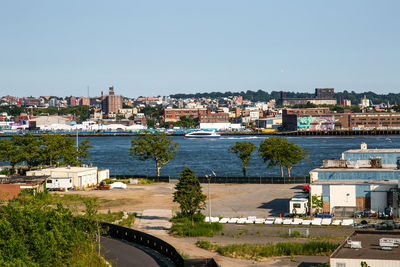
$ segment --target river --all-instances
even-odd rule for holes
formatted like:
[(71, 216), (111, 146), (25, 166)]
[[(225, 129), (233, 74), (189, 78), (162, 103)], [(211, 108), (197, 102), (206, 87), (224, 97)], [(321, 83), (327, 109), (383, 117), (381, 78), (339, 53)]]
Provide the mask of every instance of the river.
[[(265, 136), (223, 136), (219, 139), (186, 139), (180, 136), (173, 136), (172, 140), (180, 144), (180, 146), (176, 153), (176, 158), (172, 160), (161, 169), (161, 175), (168, 175), (174, 178), (187, 166), (194, 170), (197, 175), (202, 175), (209, 174), (213, 171), (219, 176), (242, 176), (241, 161), (233, 154), (228, 152), (229, 147), (238, 141), (247, 141), (259, 146), (260, 142), (266, 138)], [(292, 176), (297, 176), (308, 175), (309, 171), (322, 165), (322, 160), (327, 159), (340, 158), (343, 151), (350, 149), (359, 149), (362, 142), (366, 142), (369, 148), (400, 148), (400, 137), (396, 136), (370, 136), (358, 137), (287, 137), (288, 140), (295, 142), (309, 151), (309, 159), (298, 163), (291, 171)], [(154, 162), (150, 160), (144, 161), (139, 161), (129, 154), (130, 144), (132, 137), (120, 136), (114, 136), (112, 137), (89, 137), (90, 143), (94, 147), (90, 149), (91, 158), (87, 160), (100, 168), (106, 168), (110, 169), (110, 175), (119, 174), (133, 174), (154, 175), (156, 174)], [(279, 176), (280, 172), (278, 167), (270, 168), (265, 164), (255, 151), (249, 164), (247, 171), (248, 176)]]

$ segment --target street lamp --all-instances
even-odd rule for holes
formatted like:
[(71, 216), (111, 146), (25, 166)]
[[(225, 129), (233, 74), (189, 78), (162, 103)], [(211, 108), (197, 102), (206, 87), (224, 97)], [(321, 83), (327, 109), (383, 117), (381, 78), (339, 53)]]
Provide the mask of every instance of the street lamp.
[[(211, 174), (209, 175), (205, 175), (205, 176), (208, 181), (208, 196), (209, 212), (209, 223), (211, 223), (211, 204), (210, 189), (210, 183), (212, 175)], [(214, 171), (213, 170), (212, 173), (215, 177), (216, 175)]]

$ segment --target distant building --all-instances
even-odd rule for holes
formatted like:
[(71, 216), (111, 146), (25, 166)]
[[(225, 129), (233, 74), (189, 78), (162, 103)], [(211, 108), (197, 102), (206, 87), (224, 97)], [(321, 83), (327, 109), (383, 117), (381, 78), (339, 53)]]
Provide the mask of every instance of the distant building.
[(343, 106), (346, 107), (350, 107), (351, 105), (351, 100), (347, 99), (344, 99), (343, 102)]
[(215, 113), (210, 111), (208, 109), (206, 114), (200, 114), (199, 118), (198, 119), (200, 123), (229, 123), (229, 113), (219, 112)]
[(284, 106), (290, 106), (298, 104), (307, 104), (308, 102), (314, 104), (319, 105), (323, 104), (332, 105), (336, 105), (337, 103), (334, 92), (334, 88), (316, 88), (315, 90), (315, 94), (314, 98), (287, 98), (286, 96), (286, 92), (281, 91), (281, 95), (280, 104)]
[(90, 106), (90, 98), (82, 97), (80, 97), (78, 101), (78, 105), (81, 106)]
[(72, 96), (69, 98), (69, 103), (67, 103), (71, 106), (76, 106), (77, 104), (76, 97)]
[(360, 105), (362, 108), (365, 108), (370, 106), (370, 100), (366, 98), (365, 94), (363, 98), (361, 98)]
[(123, 108), (123, 97), (120, 95), (115, 95), (113, 86), (109, 87), (109, 95), (108, 95), (104, 97), (102, 96), (102, 109), (103, 113), (108, 114), (112, 113), (113, 114), (117, 114), (119, 110)]
[(167, 122), (175, 122), (179, 121), (181, 116), (183, 116), (194, 119), (198, 119), (201, 115), (207, 114), (207, 109), (205, 108), (195, 109), (175, 108), (171, 108), (169, 107), (164, 110), (164, 121)]
[(330, 114), (329, 108), (304, 108), (302, 109), (284, 109), (282, 112), (282, 129), (290, 131), (317, 131), (322, 130), (324, 131), (329, 130), (333, 130), (335, 127), (334, 122), (334, 116)]

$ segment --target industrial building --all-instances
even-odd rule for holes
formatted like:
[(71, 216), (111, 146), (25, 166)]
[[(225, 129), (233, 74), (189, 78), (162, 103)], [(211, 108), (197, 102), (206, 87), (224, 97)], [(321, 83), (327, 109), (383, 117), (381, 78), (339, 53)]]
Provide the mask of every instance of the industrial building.
[(400, 249), (399, 245), (400, 241), (400, 231), (387, 231), (365, 230), (357, 230), (350, 235), (332, 254), (330, 257), (330, 266), (335, 267), (358, 267), (362, 266), (377, 267), (400, 267)]
[(337, 100), (334, 93), (334, 88), (316, 88), (315, 91), (315, 96), (312, 98), (290, 98), (286, 97), (286, 92), (281, 92), (281, 98), (279, 102), (279, 104), (283, 105), (284, 106), (289, 106), (299, 104), (305, 104), (310, 103), (318, 105), (326, 104), (329, 105), (335, 105), (337, 104)]
[(49, 176), (51, 180), (58, 178), (62, 179), (71, 178), (72, 188), (77, 189), (83, 189), (94, 186), (98, 184), (103, 180), (109, 177), (109, 170), (98, 170), (97, 167), (60, 167), (56, 168), (49, 168), (27, 172), (27, 176), (41, 176), (45, 175)]
[(311, 182), (310, 189), (311, 195), (322, 196), (323, 200), (322, 212), (336, 214), (344, 210), (382, 212), (388, 208), (392, 208), (395, 215), (398, 215), (398, 189), (400, 170), (397, 160), (400, 155), (400, 150), (392, 149), (367, 149), (367, 145), (363, 143), (360, 149), (349, 150), (342, 153), (342, 158), (337, 160), (324, 160), (323, 165), (319, 168), (310, 171), (310, 178)]

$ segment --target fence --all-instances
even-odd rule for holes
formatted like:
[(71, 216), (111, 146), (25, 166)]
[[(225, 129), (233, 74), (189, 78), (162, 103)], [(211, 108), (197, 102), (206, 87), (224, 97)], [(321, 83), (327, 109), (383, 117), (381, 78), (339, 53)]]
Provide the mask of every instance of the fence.
[(170, 179), (170, 176), (157, 176), (139, 175), (132, 175), (128, 174), (130, 175), (112, 175), (110, 178), (123, 179), (135, 178), (139, 178), (151, 180), (157, 182), (164, 182), (169, 183)]
[[(246, 184), (293, 184), (310, 183), (310, 177), (308, 176), (280, 177), (269, 176), (263, 177), (254, 177), (232, 176), (215, 176), (217, 177), (212, 176), (210, 182), (210, 183), (221, 184), (229, 183)], [(169, 183), (171, 178), (168, 176), (164, 176), (156, 177), (158, 176), (136, 175), (132, 175), (115, 175), (114, 177), (117, 179), (142, 178), (155, 181), (156, 182), (164, 182)], [(208, 183), (207, 177), (198, 176), (200, 183)]]
[(129, 242), (138, 244), (144, 246), (153, 250), (157, 252), (171, 260), (176, 266), (183, 267), (217, 267), (217, 264), (213, 258), (201, 259), (183, 259), (182, 257), (174, 247), (162, 240), (158, 238), (148, 234), (129, 228), (107, 223), (102, 223), (102, 227), (106, 230), (106, 234), (113, 238), (120, 239)]
[[(310, 183), (310, 176), (283, 177), (230, 177), (226, 177), (219, 176), (215, 177), (211, 177), (210, 183), (216, 183), (220, 184), (227, 183), (250, 184), (293, 184)], [(200, 183), (208, 183), (208, 179), (205, 177), (198, 177)]]

